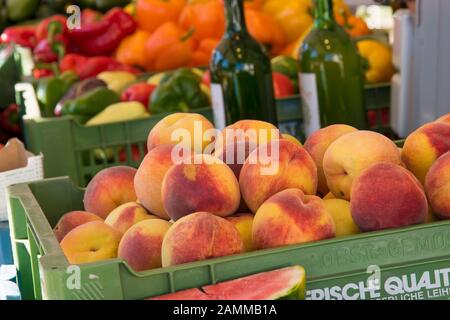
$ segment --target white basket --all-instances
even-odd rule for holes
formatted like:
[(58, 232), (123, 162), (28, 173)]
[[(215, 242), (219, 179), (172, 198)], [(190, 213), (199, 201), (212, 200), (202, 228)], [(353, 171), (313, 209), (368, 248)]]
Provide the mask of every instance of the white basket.
[(6, 187), (15, 184), (35, 181), (40, 180), (44, 178), (43, 163), (43, 155), (39, 155), (37, 156), (33, 156), (28, 158), (27, 166), (25, 167), (3, 172), (0, 173), (0, 221), (8, 221), (7, 210), (7, 202)]

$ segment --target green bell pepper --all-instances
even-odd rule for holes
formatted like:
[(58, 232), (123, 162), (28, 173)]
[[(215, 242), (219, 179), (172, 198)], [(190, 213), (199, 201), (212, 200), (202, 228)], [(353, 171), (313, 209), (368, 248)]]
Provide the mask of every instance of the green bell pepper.
[(62, 115), (69, 115), (73, 116), (76, 120), (82, 124), (86, 123), (89, 119), (93, 117), (102, 111), (110, 105), (120, 102), (120, 98), (117, 93), (107, 88), (99, 87), (80, 96), (75, 99), (67, 100), (64, 104), (62, 110)]
[(54, 110), (57, 104), (64, 95), (70, 88), (78, 79), (78, 77), (73, 71), (68, 71), (58, 76), (44, 78), (40, 79), (37, 85), (37, 98), (40, 105), (42, 116), (47, 117), (54, 117)]
[(196, 74), (185, 67), (174, 72), (168, 73), (161, 81), (160, 85), (156, 88), (151, 97), (150, 104), (150, 110), (152, 114), (170, 112), (188, 112), (193, 110), (210, 106), (210, 98), (205, 94), (201, 88), (201, 78)]
[(7, 15), (9, 20), (13, 22), (18, 22), (26, 20), (32, 18), (36, 12), (40, 3), (40, 0), (6, 0)]
[(297, 92), (299, 91), (298, 68), (298, 64), (297, 60), (289, 56), (278, 56), (271, 60), (272, 71), (280, 73), (285, 75), (290, 78), (294, 86), (294, 90)]
[(74, 2), (84, 8), (90, 8), (105, 12), (114, 7), (123, 7), (131, 2), (131, 0), (78, 0)]

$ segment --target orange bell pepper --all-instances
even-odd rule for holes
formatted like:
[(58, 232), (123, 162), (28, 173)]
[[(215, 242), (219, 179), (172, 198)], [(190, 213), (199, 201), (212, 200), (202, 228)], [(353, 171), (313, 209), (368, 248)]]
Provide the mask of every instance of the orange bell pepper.
[(272, 52), (279, 52), (281, 47), (282, 49), (286, 43), (286, 37), (281, 26), (273, 17), (266, 13), (250, 9), (245, 11), (245, 15), (248, 29), (251, 35), (257, 40), (261, 43), (269, 47)]
[(145, 68), (147, 67), (147, 61), (145, 53), (145, 43), (150, 36), (150, 33), (144, 30), (138, 29), (135, 33), (123, 39), (116, 51), (116, 60), (124, 64), (131, 65), (136, 65)]
[(244, 5), (246, 9), (253, 9), (257, 10), (261, 9), (265, 1), (266, 0), (244, 0)]
[(148, 39), (145, 43), (145, 54), (147, 61), (147, 70), (158, 71), (173, 69), (189, 65), (192, 59), (194, 46), (194, 42), (192, 39), (193, 29), (187, 32), (181, 28), (174, 22), (166, 22), (157, 29)]
[(348, 15), (344, 13), (345, 14), (337, 14), (335, 18), (336, 18), (337, 23), (343, 27), (349, 33), (351, 37), (357, 37), (367, 35), (371, 33), (371, 32), (364, 20), (358, 17), (352, 15)]
[(165, 22), (171, 21), (175, 22), (178, 21), (180, 13), (185, 5), (185, 0), (137, 0), (136, 5), (136, 16), (135, 16), (140, 28), (150, 32), (154, 31)]
[(197, 41), (207, 38), (220, 38), (225, 31), (225, 21), (224, 8), (220, 0), (208, 0), (210, 1), (189, 4), (185, 6), (181, 13), (179, 21), (179, 25), (183, 28), (187, 30), (191, 28), (195, 28), (195, 32), (193, 38)]
[(206, 38), (201, 41), (196, 49), (193, 54), (192, 60), (190, 66), (197, 67), (207, 66), (209, 64), (212, 54), (214, 50), (218, 45), (220, 41), (220, 39), (214, 38)]

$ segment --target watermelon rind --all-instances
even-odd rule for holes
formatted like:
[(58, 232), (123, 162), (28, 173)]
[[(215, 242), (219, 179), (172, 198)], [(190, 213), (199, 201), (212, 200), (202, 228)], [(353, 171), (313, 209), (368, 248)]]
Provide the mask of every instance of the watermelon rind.
[(287, 269), (292, 269), (300, 271), (300, 276), (298, 280), (292, 285), (291, 285), (284, 290), (277, 293), (271, 296), (268, 300), (304, 300), (306, 293), (306, 275), (305, 271), (303, 267), (298, 265), (292, 267), (284, 268)]

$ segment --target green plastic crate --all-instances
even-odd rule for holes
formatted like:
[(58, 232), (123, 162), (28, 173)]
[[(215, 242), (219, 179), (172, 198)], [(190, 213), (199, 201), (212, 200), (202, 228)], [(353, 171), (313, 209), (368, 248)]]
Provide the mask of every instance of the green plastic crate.
[[(75, 266), (69, 265), (53, 233), (52, 229), (63, 214), (69, 211), (82, 209), (83, 190), (78, 188), (67, 178), (55, 178), (27, 184), (22, 184), (9, 187), (9, 217), (14, 256), (22, 298), (30, 299), (141, 299), (185, 289), (212, 284), (256, 273), (299, 264), (305, 267), (307, 275), (307, 298), (327, 298), (327, 292), (345, 292), (345, 298), (390, 299), (409, 298), (386, 290), (406, 287), (407, 293), (432, 299), (449, 299), (450, 251), (450, 221), (445, 221), (380, 232), (374, 232), (342, 238), (249, 253), (138, 273), (133, 272), (124, 261), (117, 259)], [(373, 271), (379, 272), (381, 287), (377, 289), (373, 280)], [(415, 289), (411, 281), (419, 283)]]
[[(35, 119), (24, 119), (25, 141), (29, 150), (35, 154), (44, 153), (44, 171), (46, 177), (69, 176), (78, 186), (85, 186), (96, 173), (104, 168), (119, 165), (126, 165), (137, 167), (146, 153), (145, 148), (149, 130), (166, 115), (157, 115), (146, 119), (89, 127), (78, 124), (71, 117)], [(301, 102), (299, 95), (283, 99), (277, 100), (279, 126), (282, 132), (291, 134), (303, 141)], [(390, 88), (389, 83), (367, 87), (366, 92), (367, 109), (376, 120), (370, 129), (389, 134), (389, 127), (382, 125), (382, 112), (389, 112)], [(211, 120), (213, 119), (212, 112), (209, 108), (198, 111)], [(24, 106), (23, 92), (17, 92), (17, 102)], [(133, 151), (137, 155), (137, 159), (133, 157)]]

